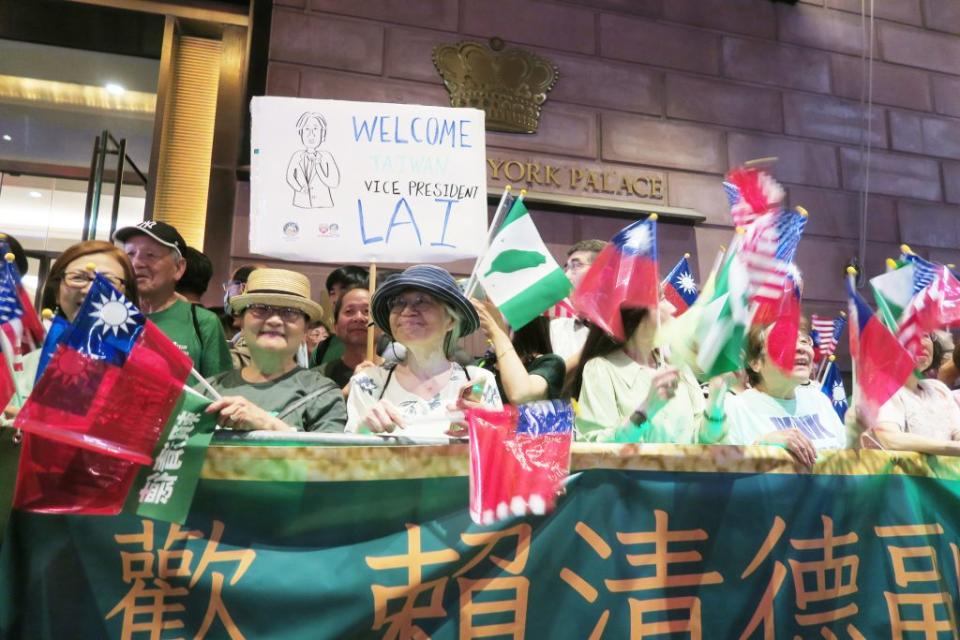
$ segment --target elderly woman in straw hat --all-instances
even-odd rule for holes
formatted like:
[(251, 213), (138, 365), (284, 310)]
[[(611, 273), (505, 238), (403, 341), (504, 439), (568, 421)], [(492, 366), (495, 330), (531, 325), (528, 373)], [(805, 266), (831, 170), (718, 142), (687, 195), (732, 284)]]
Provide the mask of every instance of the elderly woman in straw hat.
[(453, 407), (465, 408), (471, 401), (496, 409), (502, 405), (492, 373), (478, 367), (459, 365), (450, 358), (460, 337), (470, 334), (479, 327), (478, 313), (447, 271), (432, 265), (416, 265), (391, 278), (375, 292), (371, 302), (373, 322), (395, 340), (406, 347), (406, 359), (398, 364), (363, 368), (350, 379), (347, 431), (392, 432), (399, 429), (405, 434), (426, 435), (442, 435), (451, 428), (443, 418)]
[(332, 381), (315, 371), (299, 367), (294, 357), (304, 340), (308, 322), (320, 319), (323, 313), (322, 307), (311, 299), (309, 279), (302, 274), (287, 270), (263, 268), (251, 272), (244, 293), (229, 300), (233, 313), (241, 319), (241, 332), (250, 352), (251, 360), (245, 367), (222, 373), (209, 379), (210, 384), (225, 397), (209, 405), (208, 412), (219, 413), (218, 423), (225, 427), (242, 430), (308, 431), (343, 432), (346, 412), (341, 391)]

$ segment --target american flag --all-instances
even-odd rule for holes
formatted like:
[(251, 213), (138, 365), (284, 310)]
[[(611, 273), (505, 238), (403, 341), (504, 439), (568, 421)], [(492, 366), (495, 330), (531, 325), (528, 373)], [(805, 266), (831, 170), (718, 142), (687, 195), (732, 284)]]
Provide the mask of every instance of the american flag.
[(776, 303), (780, 301), (785, 290), (784, 281), (791, 268), (798, 244), (807, 220), (806, 216), (795, 210), (782, 210), (758, 218), (747, 228), (743, 242), (742, 251), (750, 279), (751, 302), (759, 304), (765, 302)]
[(737, 167), (728, 173), (722, 185), (728, 200), (735, 226), (745, 227), (751, 224), (760, 216), (781, 209), (785, 194), (781, 185), (765, 170), (753, 167)]
[[(913, 296), (910, 303), (904, 310), (899, 322), (897, 338), (916, 361), (922, 352), (922, 337), (937, 329), (945, 327), (954, 327), (960, 324), (960, 284), (947, 267), (926, 262), (932, 266), (934, 275), (929, 285)], [(914, 280), (915, 286), (918, 279), (915, 266)]]
[(941, 269), (941, 266), (926, 260), (916, 254), (905, 252), (901, 255), (901, 259), (914, 267), (913, 286), (913, 293), (916, 294), (922, 291), (932, 284)]
[(22, 370), (21, 353), (21, 347), (23, 331), (22, 319), (24, 312), (17, 289), (18, 282), (15, 278), (15, 267), (9, 262), (5, 262), (0, 277), (0, 330), (3, 334), (2, 339), (3, 354), (15, 370)]
[[(21, 314), (20, 319), (21, 326), (20, 335), (20, 348), (23, 355), (33, 350), (41, 347), (44, 341), (45, 332), (41, 321), (31, 303), (29, 294), (23, 286), (21, 276), (14, 262), (8, 262), (6, 268), (11, 271), (11, 276), (15, 285), (15, 289), (20, 301)], [(0, 238), (0, 256), (4, 256), (11, 251), (9, 244)]]
[(827, 360), (835, 351), (841, 335), (846, 325), (846, 317), (840, 314), (835, 318), (822, 317), (815, 314), (811, 317), (812, 336), (815, 344), (815, 361)]

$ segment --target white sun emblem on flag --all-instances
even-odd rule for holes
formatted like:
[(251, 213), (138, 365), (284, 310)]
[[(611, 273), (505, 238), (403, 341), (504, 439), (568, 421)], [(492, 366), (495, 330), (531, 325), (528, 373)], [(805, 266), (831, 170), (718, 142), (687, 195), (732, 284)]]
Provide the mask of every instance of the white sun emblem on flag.
[(846, 395), (842, 383), (838, 381), (834, 385), (832, 391), (832, 399), (834, 404), (840, 404), (846, 402)]
[(684, 272), (678, 277), (678, 286), (685, 294), (695, 294), (697, 291), (696, 283), (690, 273)]
[(129, 333), (128, 326), (136, 326), (137, 322), (132, 317), (138, 312), (131, 302), (118, 298), (116, 292), (111, 292), (110, 298), (101, 293), (99, 302), (93, 302), (94, 310), (90, 315), (96, 319), (93, 325), (93, 329), (100, 327), (101, 334), (106, 335), (112, 331), (114, 336)]
[(641, 253), (648, 253), (651, 243), (651, 235), (647, 224), (641, 224), (628, 231), (625, 239), (624, 246), (628, 249)]

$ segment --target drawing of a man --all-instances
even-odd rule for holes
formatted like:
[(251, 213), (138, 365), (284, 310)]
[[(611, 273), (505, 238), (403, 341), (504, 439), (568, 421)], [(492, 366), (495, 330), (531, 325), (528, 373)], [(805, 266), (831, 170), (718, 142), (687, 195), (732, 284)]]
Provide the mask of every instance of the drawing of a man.
[(328, 208), (334, 205), (330, 188), (336, 188), (340, 182), (340, 171), (332, 154), (319, 148), (326, 138), (327, 124), (324, 116), (318, 113), (306, 112), (301, 115), (297, 122), (297, 126), (304, 148), (293, 154), (288, 165), (286, 176), (287, 183), (294, 191), (293, 205), (300, 208)]

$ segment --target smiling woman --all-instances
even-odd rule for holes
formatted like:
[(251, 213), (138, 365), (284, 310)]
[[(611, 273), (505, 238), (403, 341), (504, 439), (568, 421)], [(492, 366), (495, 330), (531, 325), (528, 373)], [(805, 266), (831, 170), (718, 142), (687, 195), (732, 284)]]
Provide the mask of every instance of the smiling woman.
[(323, 314), (322, 307), (310, 298), (310, 281), (302, 274), (282, 269), (256, 269), (250, 275), (244, 293), (230, 299), (231, 310), (243, 321), (241, 331), (251, 354), (251, 361), (241, 369), (235, 369), (210, 378), (210, 384), (225, 397), (209, 406), (208, 413), (218, 413), (218, 423), (223, 427), (241, 430), (313, 431), (342, 432), (347, 415), (341, 391), (332, 381), (316, 371), (304, 369), (297, 365), (295, 356), (305, 338), (307, 322), (321, 319)]
[(398, 365), (367, 367), (357, 372), (351, 380), (348, 397), (348, 431), (393, 432), (398, 429), (413, 435), (444, 435), (451, 427), (447, 416), (453, 407), (461, 409), (478, 404), (499, 409), (501, 401), (493, 375), (489, 371), (473, 366), (464, 367), (450, 360), (459, 338), (479, 329), (478, 313), (446, 270), (432, 265), (416, 265), (391, 278), (373, 294), (370, 312), (376, 325), (407, 349), (407, 358)]
[(802, 463), (811, 465), (815, 462), (818, 450), (846, 448), (846, 429), (829, 400), (810, 380), (813, 360), (813, 343), (809, 333), (809, 321), (802, 319), (796, 346), (795, 364), (791, 372), (782, 371), (767, 354), (767, 341), (769, 327), (753, 326), (748, 335), (746, 353), (747, 374), (752, 388), (727, 400), (727, 436), (724, 443), (741, 445), (767, 444), (785, 447)]
[[(74, 319), (97, 273), (102, 273), (127, 299), (129, 305), (137, 305), (139, 301), (136, 281), (132, 265), (122, 250), (108, 242), (92, 240), (78, 243), (68, 247), (53, 264), (44, 285), (42, 300), (42, 307), (50, 310), (63, 319), (70, 321)], [(15, 371), (15, 380), (21, 398), (25, 399), (32, 390), (41, 354), (41, 350), (33, 350), (22, 358), (22, 370)], [(128, 310), (121, 302), (108, 300), (103, 302), (98, 322), (114, 334), (118, 330), (114, 327), (127, 322)], [(18, 405), (15, 399), (5, 413), (12, 415)], [(124, 309), (116, 308), (116, 304)]]

